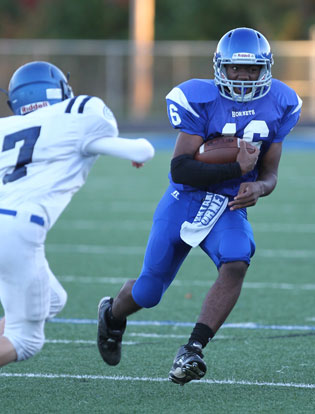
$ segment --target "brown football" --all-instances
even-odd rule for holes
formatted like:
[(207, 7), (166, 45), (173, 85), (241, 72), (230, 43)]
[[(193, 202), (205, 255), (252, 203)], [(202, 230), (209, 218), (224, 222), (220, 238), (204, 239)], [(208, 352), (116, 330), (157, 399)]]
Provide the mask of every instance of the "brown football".
[[(210, 140), (201, 145), (196, 153), (194, 158), (199, 161), (207, 163), (220, 164), (236, 162), (235, 161), (240, 148), (240, 138), (236, 137), (219, 137)], [(246, 148), (249, 153), (253, 153), (255, 149), (253, 145), (247, 142), (246, 144)]]

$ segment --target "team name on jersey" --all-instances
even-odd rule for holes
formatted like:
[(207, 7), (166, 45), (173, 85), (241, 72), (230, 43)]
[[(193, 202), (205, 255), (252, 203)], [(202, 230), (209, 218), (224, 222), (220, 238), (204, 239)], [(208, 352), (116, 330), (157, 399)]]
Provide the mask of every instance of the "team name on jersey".
[(232, 111), (232, 116), (233, 118), (243, 116), (248, 116), (255, 115), (255, 110), (253, 109), (249, 110), (243, 111)]

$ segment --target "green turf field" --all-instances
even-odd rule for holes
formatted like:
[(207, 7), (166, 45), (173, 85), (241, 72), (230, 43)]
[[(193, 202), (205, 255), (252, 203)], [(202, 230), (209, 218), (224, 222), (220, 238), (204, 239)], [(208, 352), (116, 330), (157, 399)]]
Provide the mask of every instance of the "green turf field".
[(158, 150), (155, 159), (139, 170), (132, 168), (129, 162), (110, 158), (99, 159), (83, 189), (76, 196), (47, 238), (47, 255), (52, 269), (66, 288), (69, 296), (67, 306), (58, 317), (63, 319), (46, 325), (46, 343), (41, 353), (27, 361), (0, 368), (0, 413), (151, 413), (286, 413), (315, 413), (315, 281), (314, 276), (315, 254), (315, 187), (314, 172), (315, 152), (300, 151), (285, 151), (281, 162), (278, 187), (272, 195), (260, 200), (256, 207), (249, 209), (249, 218), (253, 225), (258, 250), (250, 267), (240, 299), (226, 323), (205, 350), (205, 360), (208, 366), (208, 373), (202, 381), (190, 383), (182, 387), (166, 381), (177, 347), (186, 342), (206, 292), (216, 275), (216, 268), (198, 249), (194, 249), (159, 305), (154, 309), (142, 311), (130, 318), (124, 341), (122, 362), (116, 367), (105, 366), (95, 346), (97, 305), (102, 296), (116, 294), (125, 279), (137, 277), (141, 268), (143, 255), (154, 209), (166, 186), (171, 152)]

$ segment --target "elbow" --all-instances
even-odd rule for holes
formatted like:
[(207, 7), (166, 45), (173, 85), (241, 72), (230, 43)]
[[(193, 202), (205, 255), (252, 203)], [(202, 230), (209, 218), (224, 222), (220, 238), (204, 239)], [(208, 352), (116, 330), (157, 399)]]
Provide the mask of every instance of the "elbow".
[(183, 184), (180, 180), (179, 178), (174, 171), (171, 170), (171, 177), (173, 182), (177, 184)]
[(187, 175), (189, 175), (189, 170), (187, 167), (187, 160), (191, 158), (193, 158), (189, 155), (182, 155), (172, 159), (170, 171), (173, 182), (179, 184), (189, 184), (187, 180)]
[(273, 192), (276, 187), (278, 179), (277, 174), (273, 174), (267, 179), (263, 179), (261, 178), (257, 180), (260, 186), (260, 197), (264, 197), (269, 195)]
[(268, 195), (272, 193), (276, 187), (277, 185), (277, 180), (278, 182), (277, 176), (275, 176), (272, 184), (267, 194), (267, 191), (265, 195)]
[(173, 182), (179, 184), (184, 184), (182, 179), (183, 175), (180, 167), (171, 167), (171, 169), (170, 171)]

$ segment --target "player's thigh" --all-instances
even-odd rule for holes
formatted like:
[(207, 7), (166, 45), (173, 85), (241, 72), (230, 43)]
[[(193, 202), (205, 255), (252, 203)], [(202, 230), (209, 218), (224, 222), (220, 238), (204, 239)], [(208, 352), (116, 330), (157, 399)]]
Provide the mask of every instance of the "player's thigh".
[(132, 294), (133, 298), (138, 305), (145, 308), (150, 308), (156, 306), (160, 301), (164, 293), (175, 277), (179, 268), (190, 250), (190, 246), (181, 241), (177, 235), (180, 231), (168, 221), (155, 221), (149, 239), (146, 251), (142, 270), (132, 289)]
[(24, 320), (37, 321), (45, 319), (48, 315), (50, 294), (49, 275), (46, 270), (46, 262), (44, 250), (44, 242), (46, 233), (42, 226), (35, 223), (31, 223), (25, 220), (19, 220), (14, 217), (4, 216), (0, 215), (0, 224), (2, 235), (0, 242), (0, 298), (5, 312), (6, 320), (6, 326), (14, 325), (18, 321)]
[(202, 248), (212, 259), (218, 268), (223, 263), (235, 262), (239, 261), (249, 264), (251, 258), (255, 252), (255, 243), (252, 229), (250, 224), (247, 219), (246, 210), (236, 210), (234, 211), (226, 210), (205, 240), (201, 244)]
[(174, 278), (178, 269), (189, 252), (191, 247), (182, 241), (180, 237), (180, 229), (183, 222), (193, 218), (197, 212), (200, 206), (201, 195), (197, 195), (191, 192), (176, 192), (174, 196), (174, 188), (170, 186), (159, 203), (155, 212), (152, 227), (148, 241), (143, 265), (142, 274), (151, 274), (160, 278), (168, 285)]
[(180, 266), (190, 250), (190, 247), (179, 238), (179, 227), (168, 221), (161, 220), (154, 223), (148, 242), (145, 254), (143, 266), (141, 274), (150, 274), (155, 277), (158, 277), (167, 285), (173, 280)]
[(161, 201), (155, 213), (152, 227), (148, 241), (141, 273), (134, 285), (132, 292), (134, 300), (142, 307), (151, 307), (156, 305), (160, 300), (163, 294), (175, 277), (181, 265), (185, 259), (191, 248), (180, 239), (180, 228), (183, 221), (185, 221), (188, 211), (190, 202), (183, 195), (183, 199), (178, 202), (167, 192)]

